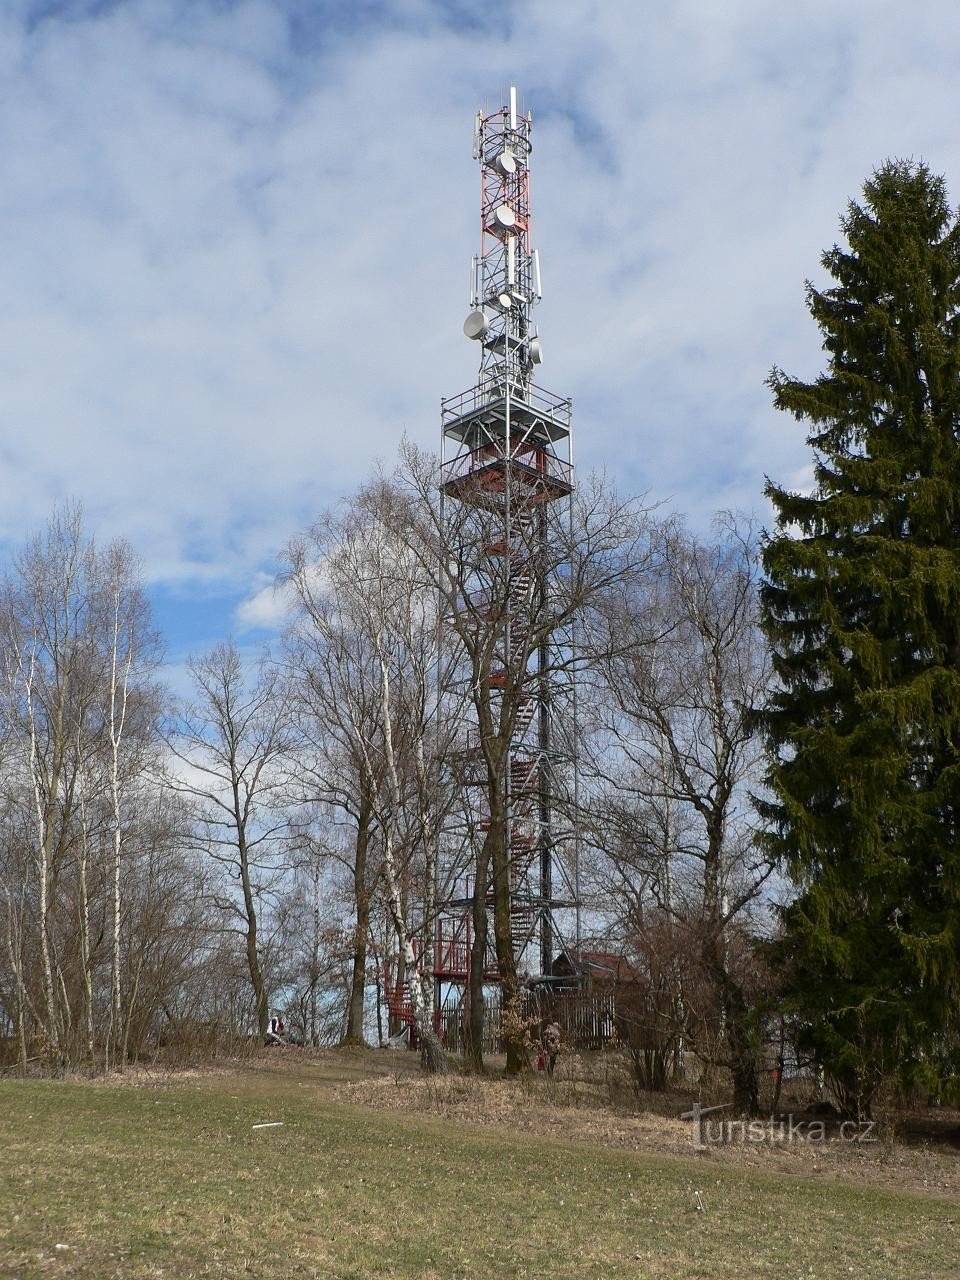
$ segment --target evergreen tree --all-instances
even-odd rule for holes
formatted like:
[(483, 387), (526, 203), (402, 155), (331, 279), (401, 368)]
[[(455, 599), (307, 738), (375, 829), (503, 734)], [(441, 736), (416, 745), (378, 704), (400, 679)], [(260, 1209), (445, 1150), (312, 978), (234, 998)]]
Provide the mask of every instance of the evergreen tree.
[(943, 181), (922, 164), (889, 161), (865, 184), (863, 203), (851, 203), (841, 224), (849, 247), (834, 247), (821, 257), (834, 286), (821, 291), (807, 284), (807, 306), (823, 334), (828, 370), (808, 384), (775, 369), (769, 380), (777, 406), (808, 425), (814, 460), (814, 492), (799, 495), (767, 482), (778, 525), (764, 546), (762, 605), (779, 685), (764, 719), (770, 751), (770, 800), (762, 805), (772, 851), (797, 881), (798, 895), (785, 916), (788, 987), (811, 1047), (853, 1109), (867, 1110), (877, 1085), (889, 1073), (908, 1081), (946, 1065), (960, 1015), (960, 323), (960, 226), (949, 210)]

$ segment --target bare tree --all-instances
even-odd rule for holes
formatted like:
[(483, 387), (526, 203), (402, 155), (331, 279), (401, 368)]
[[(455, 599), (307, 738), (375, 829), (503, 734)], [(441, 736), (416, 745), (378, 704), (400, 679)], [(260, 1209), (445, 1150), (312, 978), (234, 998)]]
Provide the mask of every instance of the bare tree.
[[(574, 644), (571, 629), (575, 623), (586, 636), (595, 631), (594, 612), (646, 574), (652, 556), (649, 513), (641, 500), (621, 500), (602, 477), (589, 477), (580, 483), (569, 503), (544, 503), (510, 518), (496, 502), (445, 502), (437, 486), (437, 459), (405, 444), (392, 487), (401, 500), (385, 504), (392, 539), (415, 559), (424, 583), (439, 600), (442, 617), (456, 643), (473, 706), (482, 774), (485, 817), (473, 854), (473, 930), (469, 1001), (469, 1050), (476, 1065), (481, 1066), (484, 1017), (483, 989), (488, 941), (488, 898), (492, 897), (494, 947), (504, 1010), (516, 1006), (520, 992), (510, 888), (517, 871), (511, 840), (511, 748), (518, 726), (536, 700), (554, 718), (558, 749), (573, 745), (562, 739), (564, 717), (557, 701), (570, 695), (573, 679), (583, 670), (589, 647)], [(505, 1027), (508, 1072), (522, 1070), (528, 1064), (522, 1041), (521, 1020), (514, 1018)], [(551, 799), (558, 807), (572, 798), (558, 795)], [(530, 566), (524, 575), (514, 572), (518, 562)], [(620, 643), (608, 633), (608, 645)]]
[[(385, 898), (401, 953), (425, 1067), (431, 1071), (446, 1070), (446, 1058), (433, 1027), (433, 928), (437, 910), (436, 853), (441, 831), (449, 815), (453, 791), (446, 763), (455, 723), (441, 713), (439, 695), (451, 655), (437, 611), (437, 598), (416, 557), (392, 536), (391, 526), (399, 496), (387, 486), (374, 486), (363, 492), (349, 514), (325, 519), (289, 548), (289, 578), (302, 613), (295, 630), (297, 648), (310, 690), (341, 730), (341, 741), (357, 761), (363, 792), (368, 798), (378, 840)], [(410, 894), (404, 891), (415, 868), (418, 882), (416, 925), (410, 919)]]
[(351, 961), (343, 1044), (363, 1044), (370, 911), (380, 878), (374, 798), (381, 780), (370, 776), (371, 759), (365, 759), (355, 732), (355, 720), (367, 725), (380, 722), (380, 705), (375, 683), (371, 680), (369, 647), (358, 641), (331, 649), (326, 631), (310, 620), (324, 589), (315, 579), (316, 567), (336, 547), (337, 529), (319, 522), (306, 540), (295, 543), (289, 556), (294, 592), (301, 601), (301, 613), (285, 635), (283, 660), (286, 684), (298, 747), (291, 760), (290, 795), (309, 819), (320, 806), (337, 835), (322, 844), (329, 860), (343, 865), (350, 880), (354, 922), (350, 943)]
[[(340, 1007), (331, 1009), (330, 993), (338, 987), (342, 971), (339, 921), (334, 917), (332, 905), (337, 902), (330, 885), (331, 862), (321, 842), (311, 838), (303, 842), (303, 853), (297, 873), (287, 897), (287, 930), (292, 957), (292, 1000), (304, 1043), (316, 1048), (339, 1038), (342, 1014)], [(334, 1025), (338, 1032), (331, 1037)]]
[(129, 1019), (125, 1019), (122, 1004), (121, 961), (122, 907), (122, 866), (124, 839), (124, 803), (143, 779), (148, 766), (155, 766), (159, 701), (156, 689), (150, 685), (158, 658), (159, 642), (151, 627), (149, 608), (139, 583), (139, 570), (128, 544), (116, 541), (107, 548), (102, 564), (108, 666), (103, 713), (107, 737), (109, 791), (112, 844), (112, 879), (113, 933), (110, 1025), (106, 1043), (116, 1051), (118, 1039), (122, 1048)]
[[(757, 627), (755, 564), (751, 533), (726, 517), (718, 523), (715, 543), (704, 543), (677, 525), (665, 526), (658, 576), (640, 595), (626, 594), (606, 620), (611, 634), (636, 636), (636, 643), (618, 647), (602, 645), (606, 703), (597, 705), (601, 744), (595, 755), (596, 774), (608, 782), (598, 825), (619, 838), (602, 840), (608, 868), (626, 891), (632, 909), (625, 922), (634, 935), (642, 928), (644, 897), (652, 900), (657, 927), (695, 929), (698, 965), (715, 1002), (714, 1032), (721, 1059), (733, 1074), (735, 1105), (754, 1112), (758, 1103), (759, 1042), (748, 990), (750, 967), (742, 944), (745, 916), (772, 870), (756, 843), (750, 790), (760, 779), (760, 747), (753, 730), (753, 714), (764, 696), (768, 678), (766, 650)], [(705, 1011), (698, 1048), (707, 1059), (716, 1054), (703, 1031), (710, 1021)]]
[[(114, 1066), (173, 1039), (213, 1041), (249, 1027), (249, 968), (245, 975), (224, 922), (238, 923), (257, 961), (263, 990), (256, 1001), (259, 1022), (274, 973), (286, 972), (287, 954), (272, 943), (272, 892), (284, 862), (283, 821), (275, 807), (285, 712), (268, 713), (270, 677), (245, 683), (225, 653), (218, 686), (216, 664), (197, 664), (208, 714), (181, 721), (181, 758), (166, 780), (159, 723), (165, 695), (155, 679), (157, 645), (133, 553), (121, 542), (100, 549), (85, 533), (80, 511), (72, 507), (57, 511), (47, 527), (15, 554), (0, 592), (0, 1021), (21, 1071), (34, 1062), (63, 1066), (97, 1059)], [(197, 857), (197, 834), (220, 859)]]
[(10, 750), (4, 797), (12, 809), (8, 835), (14, 847), (30, 848), (32, 892), (19, 896), (21, 927), (17, 955), (29, 955), (33, 934), (40, 977), (38, 997), (33, 1004), (51, 1059), (63, 1063), (81, 1053), (92, 1054), (94, 1037), (93, 988), (94, 949), (91, 942), (89, 874), (99, 877), (101, 848), (92, 833), (99, 833), (106, 805), (112, 813), (113, 958), (110, 1027), (118, 1025), (121, 985), (118, 953), (122, 908), (123, 795), (142, 773), (155, 722), (156, 694), (153, 678), (157, 648), (134, 560), (125, 544), (116, 541), (101, 552), (85, 534), (79, 507), (56, 511), (43, 534), (37, 535), (16, 555), (0, 597), (0, 653), (2, 657), (4, 721)]
[(275, 669), (264, 663), (249, 679), (235, 645), (226, 643), (189, 663), (196, 697), (182, 710), (167, 743), (176, 761), (170, 786), (194, 801), (199, 847), (227, 874), (224, 886), (215, 894), (218, 907), (237, 924), (244, 938), (246, 961), (259, 1035), (267, 1036), (269, 1003), (265, 972), (264, 914), (279, 892), (281, 877), (290, 860), (290, 829), (284, 805), (285, 762), (291, 743), (287, 700)]

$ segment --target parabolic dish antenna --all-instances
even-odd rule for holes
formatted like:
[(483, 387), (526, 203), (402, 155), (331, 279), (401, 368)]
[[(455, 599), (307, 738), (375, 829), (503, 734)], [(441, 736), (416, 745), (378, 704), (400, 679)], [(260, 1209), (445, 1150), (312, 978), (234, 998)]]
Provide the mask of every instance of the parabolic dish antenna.
[(506, 148), (494, 156), (492, 163), (492, 167), (505, 177), (510, 177), (514, 176), (517, 170), (516, 156), (507, 148)]
[(502, 204), (495, 209), (494, 220), (497, 229), (502, 232), (506, 233), (510, 232), (516, 227), (517, 221), (514, 211), (507, 204)]
[(485, 337), (489, 329), (489, 318), (481, 311), (477, 310), (470, 313), (463, 324), (463, 333), (472, 340), (480, 340)]

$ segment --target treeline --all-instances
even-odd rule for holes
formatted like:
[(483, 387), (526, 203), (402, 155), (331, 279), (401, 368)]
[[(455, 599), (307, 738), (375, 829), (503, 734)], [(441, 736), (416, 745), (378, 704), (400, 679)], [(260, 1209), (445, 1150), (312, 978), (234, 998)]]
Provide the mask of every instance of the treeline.
[[(709, 545), (598, 480), (586, 480), (546, 541), (555, 563), (541, 566), (551, 599), (529, 613), (506, 670), (498, 636), (517, 584), (505, 570), (475, 591), (472, 549), (498, 535), (499, 514), (465, 505), (441, 519), (435, 458), (407, 446), (393, 475), (376, 479), (288, 546), (279, 592), (289, 616), (273, 651), (247, 662), (231, 644), (190, 660), (188, 696), (175, 699), (158, 678), (160, 649), (133, 557), (122, 543), (98, 549), (75, 510), (64, 510), (14, 558), (2, 589), (3, 723), (2, 962), (0, 1004), (11, 1062), (117, 1066), (167, 1045), (224, 1049), (264, 1035), (274, 1008), (305, 1043), (361, 1042), (376, 1015), (381, 1038), (392, 1029), (381, 999), (386, 979), (407, 984), (433, 1067), (444, 1065), (432, 1018), (433, 926), (449, 901), (477, 884), (476, 957), (495, 957), (505, 1006), (523, 994), (512, 932), (503, 826), (482, 816), (506, 812), (503, 753), (526, 695), (529, 656), (578, 620), (577, 644), (555, 644), (555, 744), (581, 760), (576, 811), (569, 764), (554, 777), (554, 802), (580, 836), (579, 887), (592, 946), (628, 953), (637, 967), (668, 963), (652, 939), (675, 927), (695, 932), (710, 999), (694, 1000), (690, 958), (671, 970), (680, 996), (667, 1021), (712, 1061), (727, 1062), (715, 1028), (734, 1025), (743, 996), (734, 932), (745, 925), (766, 875), (755, 866), (748, 781), (758, 782), (756, 744), (744, 712), (757, 705), (765, 680), (749, 536), (729, 522)], [(479, 962), (472, 1055), (482, 1062), (484, 964)], [(714, 1042), (692, 1035), (694, 1018), (713, 1027)], [(505, 1042), (517, 1066), (526, 1060), (521, 1041)], [(558, 852), (573, 877), (573, 839)], [(463, 771), (479, 766), (486, 776), (482, 791)]]
[(227, 644), (189, 663), (190, 693), (175, 699), (160, 679), (160, 648), (132, 552), (121, 543), (99, 549), (68, 509), (13, 557), (0, 595), (0, 1028), (10, 1066), (117, 1066), (167, 1045), (229, 1047), (264, 1036), (273, 1007), (306, 1044), (353, 1042), (392, 1031), (382, 995), (405, 983), (429, 1068), (444, 1069), (446, 1052), (432, 1025), (434, 924), (467, 883), (474, 901), (466, 1053), (483, 1065), (485, 967), (497, 967), (508, 1070), (523, 1069), (525, 1027), (510, 900), (510, 743), (536, 681), (549, 681), (557, 861), (582, 904), (583, 949), (623, 961), (619, 1030), (644, 1085), (655, 1088), (692, 1071), (728, 1079), (738, 1110), (757, 1111), (765, 1072), (791, 1065), (822, 1073), (847, 1111), (865, 1113), (884, 1084), (945, 1094), (957, 1081), (960, 870), (957, 852), (960, 722), (960, 231), (940, 181), (921, 165), (890, 163), (875, 174), (842, 223), (849, 245), (823, 256), (831, 287), (808, 290), (808, 306), (823, 335), (828, 367), (812, 384), (773, 372), (776, 405), (809, 424), (815, 479), (805, 494), (769, 485), (776, 527), (759, 539), (749, 520), (720, 516), (706, 538), (596, 477), (580, 476), (570, 506), (553, 502), (508, 532), (538, 571), (521, 581), (497, 548), (503, 515), (481, 504), (441, 502), (436, 458), (404, 445), (397, 463), (289, 543), (277, 589), (287, 611), (282, 636), (254, 662)]

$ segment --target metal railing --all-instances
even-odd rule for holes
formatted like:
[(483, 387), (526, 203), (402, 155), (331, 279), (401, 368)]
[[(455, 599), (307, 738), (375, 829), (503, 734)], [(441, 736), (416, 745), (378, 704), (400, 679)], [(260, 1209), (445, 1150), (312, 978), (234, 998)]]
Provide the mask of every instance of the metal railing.
[(519, 484), (526, 488), (543, 481), (555, 481), (568, 488), (572, 483), (573, 468), (569, 463), (543, 450), (535, 451), (534, 462), (527, 462), (520, 456), (507, 457), (491, 452), (490, 446), (486, 445), (460, 454), (444, 463), (442, 469), (442, 483), (446, 484), (467, 478), (472, 474), (479, 474), (495, 467), (503, 468), (508, 461)]
[[(461, 418), (485, 408), (492, 408), (505, 399), (505, 391), (502, 385), (495, 383), (486, 385), (478, 384), (456, 395), (443, 399), (441, 403), (442, 425), (446, 427)], [(523, 395), (511, 394), (511, 407), (521, 416), (526, 409), (549, 419), (568, 429), (572, 419), (572, 400), (533, 386), (526, 388)]]

